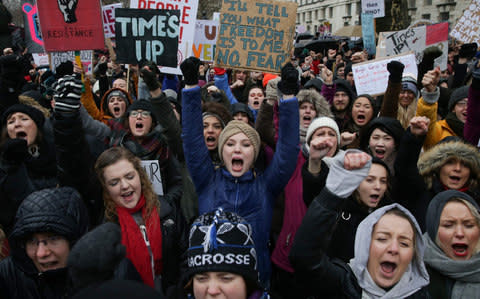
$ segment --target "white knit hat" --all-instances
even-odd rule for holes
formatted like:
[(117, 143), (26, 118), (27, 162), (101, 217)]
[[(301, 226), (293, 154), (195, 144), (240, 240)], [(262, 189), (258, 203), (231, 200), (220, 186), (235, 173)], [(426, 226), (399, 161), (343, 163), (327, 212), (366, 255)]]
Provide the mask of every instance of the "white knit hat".
[(318, 117), (312, 122), (308, 128), (306, 136), (306, 144), (309, 145), (311, 140), (312, 135), (313, 135), (316, 130), (322, 127), (327, 127), (332, 129), (335, 131), (337, 138), (337, 145), (340, 145), (341, 137), (337, 123), (331, 118), (329, 117)]

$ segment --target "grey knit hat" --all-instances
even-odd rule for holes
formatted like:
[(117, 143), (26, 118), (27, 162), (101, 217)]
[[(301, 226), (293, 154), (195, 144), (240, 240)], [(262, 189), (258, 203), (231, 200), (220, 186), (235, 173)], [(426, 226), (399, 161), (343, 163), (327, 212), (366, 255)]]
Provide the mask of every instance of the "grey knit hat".
[(469, 86), (463, 86), (454, 90), (451, 95), (448, 104), (448, 110), (451, 111), (457, 103), (465, 98), (469, 98), (468, 97)]

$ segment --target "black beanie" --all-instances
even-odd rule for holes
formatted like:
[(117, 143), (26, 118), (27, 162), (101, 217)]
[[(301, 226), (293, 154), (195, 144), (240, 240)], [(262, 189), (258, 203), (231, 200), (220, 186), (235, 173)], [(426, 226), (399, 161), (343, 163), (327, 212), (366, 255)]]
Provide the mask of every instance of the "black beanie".
[(336, 86), (336, 92), (341, 91), (345, 92), (348, 96), (349, 98), (349, 102), (348, 106), (351, 106), (353, 102), (353, 100), (355, 96), (350, 84), (348, 81), (342, 79), (338, 79), (334, 81), (334, 82)]
[(134, 101), (128, 108), (126, 114), (127, 118), (129, 116), (131, 111), (138, 110), (149, 111), (151, 114), (152, 120), (156, 125), (157, 123), (157, 119), (155, 114), (153, 110), (153, 107), (150, 101), (148, 100), (139, 99), (139, 100)]
[(38, 130), (42, 130), (45, 120), (43, 113), (39, 110), (31, 106), (23, 104), (16, 104), (11, 106), (3, 113), (2, 120), (2, 126), (5, 126), (7, 122), (8, 117), (12, 114), (18, 112), (20, 112), (26, 114), (34, 121), (36, 125)]
[(207, 213), (202, 215), (195, 220), (190, 229), (189, 246), (187, 253), (188, 268), (187, 273), (189, 278), (198, 273), (211, 272), (229, 272), (238, 274), (248, 281), (258, 284), (257, 259), (257, 255), (252, 237), (252, 228), (243, 218), (234, 213), (225, 212), (220, 208), (215, 211)]
[(246, 114), (249, 120), (249, 122), (253, 124), (254, 123), (254, 119), (253, 114), (250, 109), (246, 104), (238, 102), (238, 103), (233, 104), (231, 107), (231, 115), (234, 116), (236, 114), (240, 112), (242, 112)]
[(449, 112), (453, 109), (457, 102), (458, 102), (464, 99), (464, 98), (468, 98), (468, 94), (469, 86), (463, 86), (454, 90), (451, 95), (448, 104), (448, 110)]

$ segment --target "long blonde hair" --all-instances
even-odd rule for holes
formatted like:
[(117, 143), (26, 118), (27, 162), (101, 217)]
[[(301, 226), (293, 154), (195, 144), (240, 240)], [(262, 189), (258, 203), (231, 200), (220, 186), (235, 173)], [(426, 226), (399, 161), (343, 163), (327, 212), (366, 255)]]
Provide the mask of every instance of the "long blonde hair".
[(146, 215), (148, 217), (155, 207), (159, 213), (160, 209), (159, 202), (148, 177), (145, 171), (141, 166), (140, 159), (128, 150), (121, 147), (113, 147), (101, 153), (95, 164), (95, 170), (98, 178), (102, 185), (105, 210), (105, 218), (109, 221), (116, 222), (118, 218), (116, 208), (116, 204), (111, 197), (107, 189), (104, 174), (105, 168), (122, 160), (125, 160), (131, 163), (139, 175), (141, 184), (142, 192), (145, 198), (146, 204)]

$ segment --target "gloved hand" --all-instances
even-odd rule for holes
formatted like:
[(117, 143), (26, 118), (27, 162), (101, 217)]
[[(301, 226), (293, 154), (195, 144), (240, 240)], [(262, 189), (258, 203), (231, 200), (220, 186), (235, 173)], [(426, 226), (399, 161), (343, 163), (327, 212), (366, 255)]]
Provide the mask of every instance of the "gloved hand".
[(430, 46), (423, 51), (423, 57), (422, 61), (424, 61), (427, 63), (433, 63), (435, 59), (442, 55), (443, 52), (436, 46)]
[(390, 74), (389, 77), (389, 81), (393, 82), (394, 83), (400, 83), (402, 80), (402, 76), (404, 68), (405, 67), (403, 63), (394, 60), (394, 61), (389, 62), (387, 65), (387, 69)]
[(467, 44), (463, 44), (460, 49), (459, 52), (459, 58), (465, 58), (468, 60), (472, 59), (475, 55), (477, 52), (477, 44), (475, 43), (471, 43)]
[(24, 161), (28, 154), (27, 146), (27, 142), (25, 139), (15, 138), (12, 139), (8, 138), (5, 142), (2, 149), (3, 155), (3, 159), (11, 163), (18, 164)]
[(198, 84), (198, 80), (199, 74), (198, 70), (201, 62), (198, 58), (191, 56), (183, 61), (180, 66), (184, 79), (185, 84), (190, 85), (194, 85)]
[(97, 64), (94, 69), (94, 73), (95, 77), (105, 76), (108, 69), (108, 64), (105, 56), (103, 56)]
[(299, 89), (298, 80), (299, 76), (298, 71), (292, 64), (292, 63), (289, 62), (283, 66), (281, 70), (281, 81), (278, 82), (277, 88), (285, 95), (295, 95), (297, 94)]
[[(322, 160), (329, 166), (329, 171), (326, 182), (326, 188), (334, 194), (342, 198), (347, 198), (357, 189), (360, 184), (367, 176), (372, 163), (369, 155), (358, 150), (350, 149), (345, 152), (340, 152), (333, 157), (327, 157)], [(350, 154), (355, 154), (352, 156), (348, 155)]]
[(53, 95), (55, 102), (54, 112), (64, 112), (69, 113), (74, 112), (80, 109), (80, 102), (82, 90), (83, 85), (81, 81), (77, 79), (72, 75), (66, 75), (55, 82), (53, 86), (54, 91), (54, 95)]
[(141, 71), (141, 76), (143, 79), (143, 80), (147, 86), (150, 91), (156, 90), (161, 87), (160, 86), (155, 73), (145, 68), (142, 68)]

